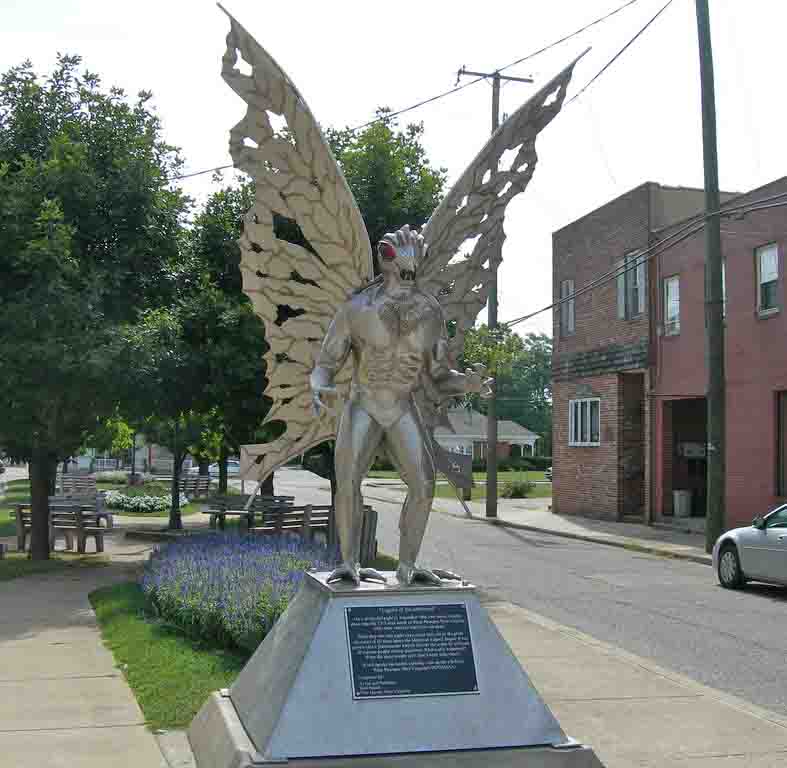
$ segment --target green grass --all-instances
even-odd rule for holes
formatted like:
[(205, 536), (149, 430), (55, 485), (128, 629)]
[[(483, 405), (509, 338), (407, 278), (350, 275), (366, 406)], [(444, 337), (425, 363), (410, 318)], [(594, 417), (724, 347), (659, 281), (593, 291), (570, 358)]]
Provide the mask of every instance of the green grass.
[(6, 485), (6, 491), (4, 495), (0, 500), (0, 537), (13, 536), (16, 532), (16, 525), (13, 510), (14, 503), (29, 501), (30, 495), (30, 485), (28, 480), (21, 480), (9, 481)]
[[(104, 642), (114, 655), (137, 699), (149, 728), (186, 728), (211, 692), (231, 685), (251, 654), (216, 649), (187, 638), (175, 628), (156, 619), (148, 613), (146, 602), (139, 586), (134, 583), (123, 583), (91, 592), (89, 599), (96, 613)], [(379, 570), (396, 570), (399, 561), (395, 558), (381, 553), (369, 565)]]
[(104, 557), (95, 555), (82, 555), (62, 552), (52, 553), (49, 560), (30, 560), (26, 553), (11, 552), (6, 554), (5, 558), (0, 561), (0, 582), (36, 574), (72, 568), (107, 566), (109, 561)]
[(88, 597), (95, 610), (105, 643), (114, 655), (136, 697), (150, 728), (183, 728), (187, 726), (210, 694), (217, 689), (229, 687), (248, 659), (247, 655), (209, 648), (186, 638), (174, 629), (145, 615), (145, 599), (137, 584), (125, 583), (93, 591)]
[(369, 566), (379, 571), (395, 571), (398, 567), (398, 559), (383, 553), (378, 553), (377, 557), (369, 564)]
[[(550, 498), (552, 495), (552, 483), (535, 485), (533, 491), (528, 494), (527, 498)], [(456, 499), (456, 493), (453, 487), (447, 483), (439, 483), (436, 485), (435, 496), (437, 498)], [(478, 484), (472, 488), (471, 495), (471, 501), (478, 501), (486, 498), (486, 488), (485, 484)], [(511, 473), (509, 478), (507, 473), (502, 475), (498, 484), (498, 496), (507, 479), (521, 479), (523, 474), (544, 474), (542, 473)]]
[[(515, 471), (503, 470), (499, 472), (499, 480), (514, 479), (526, 479), (532, 481), (545, 481), (545, 473), (542, 471)], [(374, 479), (400, 479), (399, 473), (395, 471), (369, 471), (368, 477)], [(486, 482), (486, 472), (480, 471), (478, 472), (473, 472), (473, 477), (476, 482)]]

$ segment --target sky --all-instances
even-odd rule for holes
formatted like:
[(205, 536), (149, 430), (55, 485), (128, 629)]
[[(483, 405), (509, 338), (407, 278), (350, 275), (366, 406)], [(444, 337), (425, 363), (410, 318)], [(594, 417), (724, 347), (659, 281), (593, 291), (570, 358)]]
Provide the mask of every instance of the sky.
[[(619, 60), (578, 99), (567, 105), (537, 139), (539, 162), (529, 187), (509, 205), (499, 285), (501, 323), (551, 304), (551, 233), (645, 181), (700, 188), (703, 181), (699, 71), (694, 0), (675, 0)], [(224, 5), (286, 69), (322, 125), (356, 126), (372, 118), (378, 105), (399, 109), (453, 87), (459, 67), (491, 72), (536, 50), (623, 4), (623, 0), (551, 0), (547, 2), (402, 0), (389, 4), (344, 0), (332, 2), (225, 0)], [(167, 140), (182, 148), (188, 173), (229, 163), (228, 131), (243, 116), (245, 106), (219, 76), (229, 21), (214, 3), (201, 0), (23, 0), (0, 0), (0, 72), (29, 58), (41, 74), (51, 70), (57, 52), (82, 55), (85, 67), (100, 74), (105, 86), (118, 85), (131, 94), (151, 89)], [(727, 191), (746, 191), (787, 174), (787, 101), (783, 96), (784, 67), (780, 52), (787, 26), (787, 4), (780, 0), (710, 0), (716, 83), (720, 187)], [(569, 90), (570, 99), (667, 1), (641, 0), (574, 39), (505, 72), (535, 79), (534, 84), (510, 83), (501, 89), (501, 112), (510, 113), (587, 46), (593, 47), (577, 66)], [(484, 81), (402, 117), (425, 125), (424, 142), (431, 164), (447, 168), (449, 183), (459, 176), (487, 139), (491, 126), (491, 87)], [(187, 192), (202, 201), (212, 189), (210, 174), (183, 182)], [(550, 311), (516, 327), (520, 333), (553, 331)]]

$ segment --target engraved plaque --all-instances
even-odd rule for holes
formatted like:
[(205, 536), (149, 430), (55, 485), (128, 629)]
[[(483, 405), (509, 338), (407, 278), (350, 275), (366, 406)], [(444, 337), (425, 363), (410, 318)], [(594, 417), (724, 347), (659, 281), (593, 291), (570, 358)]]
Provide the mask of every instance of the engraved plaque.
[(478, 684), (466, 606), (459, 604), (408, 605), (349, 607), (345, 609), (353, 695), (355, 699), (440, 695), (478, 694)]

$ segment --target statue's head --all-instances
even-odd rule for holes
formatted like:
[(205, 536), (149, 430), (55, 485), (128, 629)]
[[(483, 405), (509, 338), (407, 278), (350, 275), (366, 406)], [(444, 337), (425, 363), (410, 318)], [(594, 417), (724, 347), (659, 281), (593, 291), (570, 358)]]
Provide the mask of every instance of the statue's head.
[(395, 271), (402, 282), (414, 282), (418, 266), (426, 248), (423, 237), (406, 225), (395, 232), (385, 234), (378, 244), (378, 266), (383, 275)]

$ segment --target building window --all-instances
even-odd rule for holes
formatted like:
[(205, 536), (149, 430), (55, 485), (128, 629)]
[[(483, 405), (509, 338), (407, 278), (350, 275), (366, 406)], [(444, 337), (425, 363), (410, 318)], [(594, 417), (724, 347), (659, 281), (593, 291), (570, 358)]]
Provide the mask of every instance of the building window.
[(777, 437), (776, 454), (777, 458), (776, 475), (776, 495), (781, 496), (787, 496), (787, 392), (783, 391), (777, 393)]
[(779, 274), (778, 261), (778, 247), (773, 243), (756, 249), (757, 289), (757, 308), (759, 313), (769, 313), (778, 310), (778, 299), (777, 290)]
[(680, 289), (679, 276), (675, 276), (669, 277), (664, 280), (664, 331), (666, 335), (675, 335), (680, 333)]
[(569, 446), (598, 446), (600, 442), (600, 398), (588, 398), (569, 401)]
[(618, 317), (622, 319), (632, 319), (640, 316), (645, 312), (646, 300), (646, 270), (647, 258), (643, 253), (638, 251), (626, 255), (623, 260), (619, 261), (616, 266), (618, 271), (617, 282), (617, 293)]
[(560, 327), (561, 337), (575, 333), (575, 301), (573, 297), (574, 291), (574, 280), (563, 280), (560, 284), (560, 297), (561, 301), (560, 308)]

